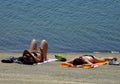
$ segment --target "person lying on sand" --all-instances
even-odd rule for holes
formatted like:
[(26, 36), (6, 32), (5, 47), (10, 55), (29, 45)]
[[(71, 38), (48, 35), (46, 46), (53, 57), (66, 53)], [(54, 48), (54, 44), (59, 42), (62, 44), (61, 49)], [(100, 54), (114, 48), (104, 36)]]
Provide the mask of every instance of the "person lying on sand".
[(102, 62), (109, 61), (110, 61), (112, 65), (114, 60), (114, 64), (116, 64), (116, 65), (120, 63), (117, 62), (117, 58), (111, 57), (103, 57), (99, 58), (91, 55), (82, 55), (84, 56), (80, 56), (73, 59), (69, 60), (63, 63), (65, 63), (68, 64), (66, 63), (71, 64), (70, 66), (72, 67), (76, 67), (81, 68), (83, 64), (84, 65), (91, 65), (89, 66), (94, 67), (95, 66), (94, 63)]
[(45, 61), (47, 60), (48, 45), (48, 44), (46, 40), (42, 40), (40, 46), (38, 50), (37, 49), (37, 42), (34, 38), (31, 42), (31, 44), (29, 50), (27, 50), (27, 49), (23, 51), (23, 55), (17, 58), (13, 57), (12, 57), (5, 59), (1, 60), (1, 62), (6, 63), (13, 63), (14, 62), (26, 64), (32, 64)]

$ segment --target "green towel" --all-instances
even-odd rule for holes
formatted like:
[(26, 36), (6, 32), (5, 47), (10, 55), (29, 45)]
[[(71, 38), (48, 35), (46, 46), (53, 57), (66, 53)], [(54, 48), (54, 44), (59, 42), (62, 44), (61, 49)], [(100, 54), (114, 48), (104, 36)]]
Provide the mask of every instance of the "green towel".
[(67, 60), (63, 55), (57, 54), (59, 55), (55, 55), (55, 58), (59, 60), (60, 61), (66, 61)]

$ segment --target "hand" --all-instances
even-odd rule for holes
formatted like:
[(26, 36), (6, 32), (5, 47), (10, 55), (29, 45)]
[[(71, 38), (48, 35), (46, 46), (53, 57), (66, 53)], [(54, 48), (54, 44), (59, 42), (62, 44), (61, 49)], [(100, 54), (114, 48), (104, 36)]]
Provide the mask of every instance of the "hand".
[(96, 64), (92, 64), (91, 67), (94, 68), (99, 66)]
[(91, 68), (94, 68), (94, 64), (91, 64)]
[(80, 65), (75, 66), (78, 68), (82, 68), (84, 66)]

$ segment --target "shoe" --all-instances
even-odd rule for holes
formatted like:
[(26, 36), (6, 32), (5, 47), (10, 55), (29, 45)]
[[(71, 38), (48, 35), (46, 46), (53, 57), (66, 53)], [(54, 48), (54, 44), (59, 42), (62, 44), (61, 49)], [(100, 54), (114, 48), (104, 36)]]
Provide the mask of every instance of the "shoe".
[(10, 57), (8, 58), (2, 59), (1, 62), (6, 63), (13, 63), (15, 59), (14, 57)]
[(115, 60), (111, 60), (110, 62), (109, 60), (109, 65), (120, 65), (120, 63), (119, 62)]
[(56, 56), (54, 57), (60, 61), (66, 61), (67, 59), (61, 55), (54, 55)]

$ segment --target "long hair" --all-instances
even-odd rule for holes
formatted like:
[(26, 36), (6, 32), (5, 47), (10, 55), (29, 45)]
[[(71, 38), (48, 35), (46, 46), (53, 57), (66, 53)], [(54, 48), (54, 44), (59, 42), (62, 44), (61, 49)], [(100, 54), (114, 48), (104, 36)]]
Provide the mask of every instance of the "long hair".
[(85, 59), (79, 58), (77, 58), (73, 60), (73, 65), (81, 65), (87, 63), (83, 60)]

